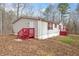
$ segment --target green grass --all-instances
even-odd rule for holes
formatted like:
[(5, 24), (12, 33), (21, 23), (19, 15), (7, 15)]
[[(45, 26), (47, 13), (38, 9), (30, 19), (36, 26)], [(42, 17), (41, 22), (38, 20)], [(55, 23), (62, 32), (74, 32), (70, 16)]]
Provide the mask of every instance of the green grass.
[(72, 37), (66, 36), (68, 37), (63, 37), (63, 38), (59, 40), (62, 42), (68, 44), (72, 44), (73, 40)]

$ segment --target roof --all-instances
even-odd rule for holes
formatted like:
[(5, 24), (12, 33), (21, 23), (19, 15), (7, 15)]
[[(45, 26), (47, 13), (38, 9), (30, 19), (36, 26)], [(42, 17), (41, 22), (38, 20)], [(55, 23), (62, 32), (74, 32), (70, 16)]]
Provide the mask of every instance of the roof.
[(13, 22), (13, 24), (20, 20), (25, 19), (29, 19), (39, 21), (49, 22), (54, 23), (51, 21), (43, 19), (45, 18), (35, 17), (27, 16), (23, 16), (19, 18)]

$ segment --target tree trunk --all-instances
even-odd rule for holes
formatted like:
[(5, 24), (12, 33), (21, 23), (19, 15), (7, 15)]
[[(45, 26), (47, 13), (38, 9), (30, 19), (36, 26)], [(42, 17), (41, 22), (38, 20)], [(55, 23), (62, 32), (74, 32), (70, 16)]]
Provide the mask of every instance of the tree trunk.
[(19, 2), (17, 5), (17, 20), (19, 16)]
[(73, 22), (74, 26), (74, 33), (77, 34), (77, 29), (76, 22)]
[(62, 17), (63, 19), (63, 14), (61, 14), (61, 20), (59, 21), (59, 23), (64, 21), (63, 20)]
[(3, 4), (2, 13), (2, 35), (6, 34), (5, 33), (4, 29), (4, 25), (5, 13), (5, 4)]

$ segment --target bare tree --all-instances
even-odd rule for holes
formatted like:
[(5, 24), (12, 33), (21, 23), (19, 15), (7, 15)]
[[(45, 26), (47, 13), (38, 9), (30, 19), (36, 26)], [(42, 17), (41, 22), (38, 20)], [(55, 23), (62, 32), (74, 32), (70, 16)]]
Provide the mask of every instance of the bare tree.
[(5, 4), (3, 3), (0, 4), (1, 10), (1, 24), (2, 22), (1, 28), (2, 26), (1, 30), (1, 34), (4, 34), (4, 27), (3, 23), (4, 23), (5, 11)]
[(55, 7), (51, 4), (48, 4), (50, 5), (46, 8), (44, 13), (43, 14), (47, 17), (44, 17), (48, 20), (52, 20), (54, 23), (55, 19), (55, 13), (56, 15), (55, 11)]
[(68, 20), (67, 27), (69, 28), (69, 32), (72, 33), (77, 34), (77, 14), (74, 10), (74, 12), (71, 12), (70, 15), (69, 22)]

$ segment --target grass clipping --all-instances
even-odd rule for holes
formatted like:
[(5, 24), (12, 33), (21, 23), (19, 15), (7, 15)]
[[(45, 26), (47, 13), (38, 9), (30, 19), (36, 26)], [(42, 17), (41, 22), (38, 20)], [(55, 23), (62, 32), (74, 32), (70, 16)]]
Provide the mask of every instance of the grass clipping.
[(73, 41), (74, 40), (70, 37), (64, 37), (61, 39), (59, 40), (64, 43), (69, 44), (71, 45)]

